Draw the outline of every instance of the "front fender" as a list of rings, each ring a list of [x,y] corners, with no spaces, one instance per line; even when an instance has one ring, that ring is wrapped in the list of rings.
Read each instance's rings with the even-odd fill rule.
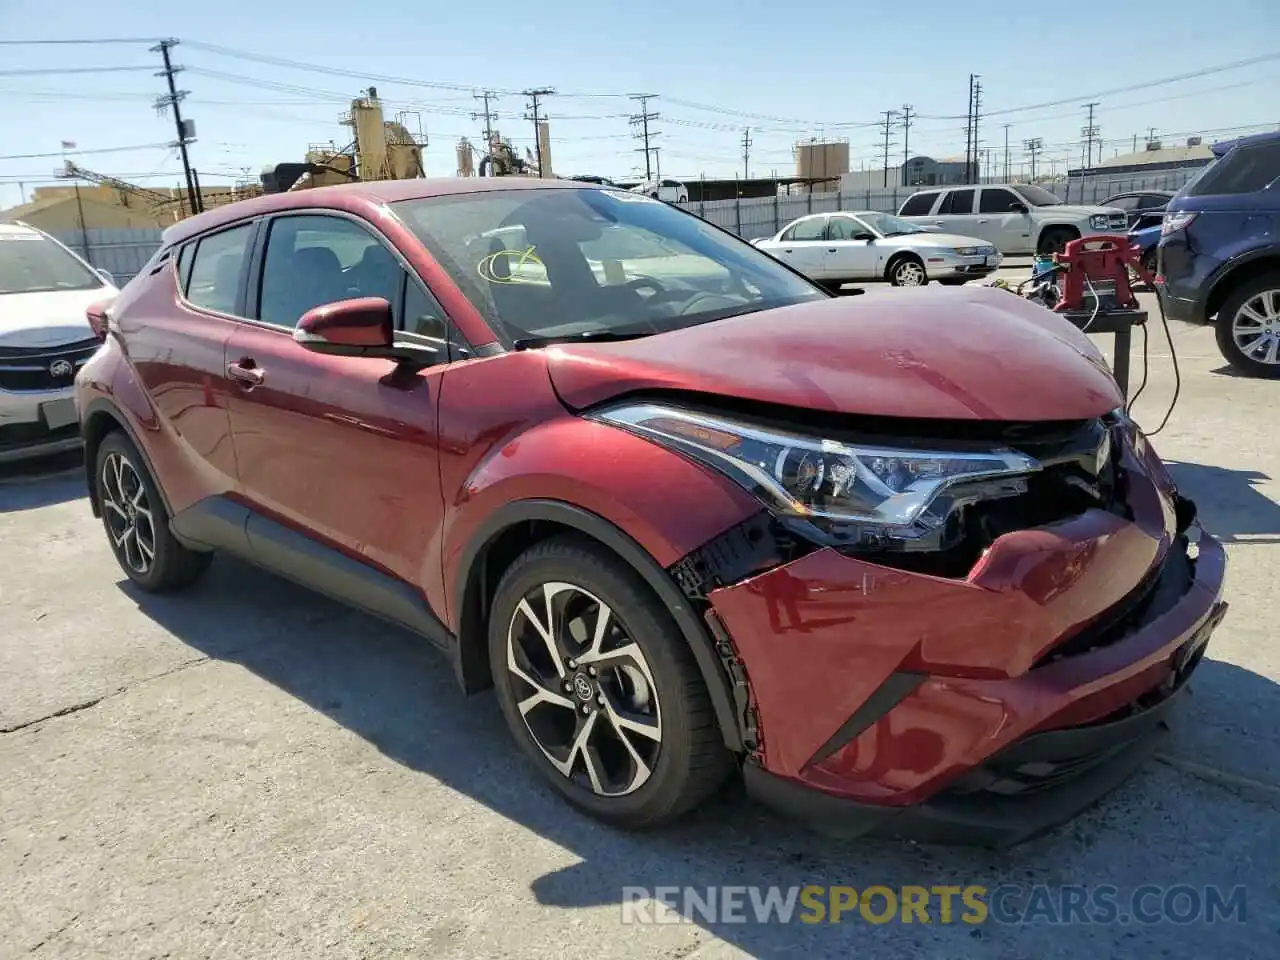
[[[662,447],[610,425],[575,416],[566,416],[542,423],[494,450],[472,473],[447,506],[443,542],[447,613],[451,628],[456,631],[469,565],[465,558],[477,556],[483,546],[481,534],[490,518],[509,504],[522,501],[557,501],[604,519],[647,553],[657,565],[664,569],[724,531],[760,511],[760,504],[736,484]]]

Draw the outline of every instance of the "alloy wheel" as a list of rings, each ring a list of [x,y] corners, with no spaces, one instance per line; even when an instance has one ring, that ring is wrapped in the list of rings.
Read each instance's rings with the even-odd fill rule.
[[[126,566],[136,574],[143,575],[148,573],[155,559],[155,532],[151,505],[140,474],[129,460],[119,452],[112,452],[103,459],[101,478],[101,496],[103,513],[113,550]]]
[[[561,582],[546,582],[528,591],[517,604],[507,630],[506,666],[517,709],[533,742],[561,775],[601,797],[621,797],[637,791],[651,778],[662,743],[663,729],[657,689],[647,658],[620,618],[602,600],[578,586]]]
[[[920,264],[914,261],[908,260],[900,264],[895,270],[895,276],[899,286],[921,286],[927,282],[924,269]]]
[[[1270,365],[1280,364],[1280,289],[1262,290],[1241,305],[1233,318],[1231,331],[1235,345],[1243,356],[1258,363]]]

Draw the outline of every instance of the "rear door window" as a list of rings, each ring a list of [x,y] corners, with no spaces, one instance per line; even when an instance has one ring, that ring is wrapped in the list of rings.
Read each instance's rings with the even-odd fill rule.
[[[793,229],[790,240],[798,241],[820,241],[824,239],[826,227],[826,217],[815,217],[797,223]]]
[[[1268,188],[1280,178],[1280,141],[1239,146],[1203,172],[1187,192],[1193,196],[1224,195],[1239,195],[1257,192]]]
[[[937,191],[915,194],[906,201],[899,212],[899,216],[921,216],[928,215],[938,195]]]
[[[199,240],[192,259],[185,297],[192,305],[224,314],[237,315],[240,311],[240,293],[254,225],[246,224],[206,236]]]
[[[965,215],[973,213],[975,189],[958,189],[949,191],[938,211],[938,215]]]

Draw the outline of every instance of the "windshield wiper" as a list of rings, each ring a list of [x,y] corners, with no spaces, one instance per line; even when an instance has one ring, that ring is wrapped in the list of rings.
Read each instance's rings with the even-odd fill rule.
[[[513,347],[516,351],[558,344],[593,342],[619,342],[651,336],[654,331],[622,332],[599,330],[556,336],[518,338],[513,341]]]

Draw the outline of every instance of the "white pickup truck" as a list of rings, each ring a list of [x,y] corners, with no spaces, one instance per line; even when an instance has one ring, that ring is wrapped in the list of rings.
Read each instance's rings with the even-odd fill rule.
[[[956,186],[925,190],[915,193],[902,204],[897,216],[919,225],[976,238],[994,244],[1005,255],[1023,255],[1061,252],[1067,243],[1082,236],[1125,236],[1128,226],[1126,214],[1118,208],[1066,204],[1047,190],[1034,185]]]

